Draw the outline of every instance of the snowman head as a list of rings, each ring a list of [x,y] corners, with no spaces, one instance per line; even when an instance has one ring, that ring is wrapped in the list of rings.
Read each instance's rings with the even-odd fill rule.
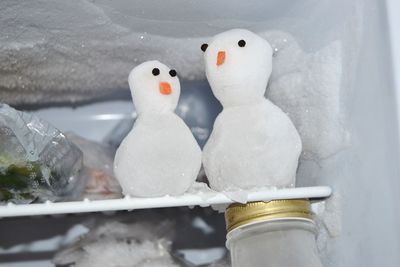
[[[203,44],[201,48],[204,52],[206,75],[214,94],[224,107],[228,106],[243,105],[256,103],[262,100],[264,95],[272,68],[272,49],[269,43],[257,35],[247,30],[239,29],[233,29],[217,35],[207,44]]]
[[[131,91],[133,100],[138,114],[145,112],[161,113],[175,110],[180,96],[180,83],[176,71],[157,61],[148,61],[139,65],[132,70],[129,75],[129,84]]]

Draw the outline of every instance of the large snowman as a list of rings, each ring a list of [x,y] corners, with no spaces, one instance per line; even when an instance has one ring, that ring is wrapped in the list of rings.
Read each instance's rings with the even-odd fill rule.
[[[267,85],[272,68],[272,49],[269,43],[257,35],[247,30],[235,29],[217,35],[207,44],[203,44],[201,48],[204,52],[206,75],[214,94],[223,106],[223,110],[218,116],[214,124],[213,131],[203,150],[203,163],[211,188],[220,191],[244,189],[251,189],[259,187],[289,187],[294,186],[298,160],[302,147],[301,140],[297,131],[287,115],[278,107],[264,97]]]
[[[168,195],[179,195],[185,192],[195,180],[201,166],[201,151],[190,130],[180,117],[174,113],[180,94],[180,83],[175,71],[157,61],[148,61],[134,68],[129,75],[129,84],[138,117],[131,132],[127,135],[116,152],[114,163],[115,174],[121,185],[124,194],[141,197],[154,197]]]

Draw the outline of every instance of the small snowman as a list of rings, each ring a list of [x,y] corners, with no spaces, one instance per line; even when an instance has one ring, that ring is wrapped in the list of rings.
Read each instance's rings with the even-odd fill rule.
[[[223,110],[218,116],[214,124],[213,131],[203,150],[203,163],[211,188],[220,191],[228,191],[242,189],[253,189],[259,187],[289,187],[294,186],[298,161],[302,148],[301,140],[297,131],[287,115],[278,107],[264,97],[267,85],[272,68],[272,48],[268,42],[250,31],[241,29],[235,29],[216,35],[209,44],[203,44],[201,48],[204,52],[206,75],[214,94],[223,106]]]
[[[169,195],[181,195],[193,184],[201,167],[201,150],[187,125],[174,113],[180,94],[180,83],[176,71],[157,61],[149,61],[141,64],[133,69],[128,77],[133,100],[138,116],[133,128],[123,141],[117,151],[114,162],[114,168],[115,174],[121,185],[124,194],[140,197],[155,197]]]

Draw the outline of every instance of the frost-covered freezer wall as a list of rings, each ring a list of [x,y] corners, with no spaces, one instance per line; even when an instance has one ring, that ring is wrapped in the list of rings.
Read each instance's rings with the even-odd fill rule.
[[[393,82],[393,69],[389,30],[386,6],[384,2],[367,1],[364,10],[363,34],[354,82],[351,90],[343,99],[347,110],[346,115],[349,126],[353,134],[351,148],[336,156],[337,162],[321,173],[323,180],[333,185],[340,197],[341,223],[341,230],[338,238],[333,239],[327,246],[331,248],[331,266],[399,266],[400,232],[398,228],[400,220],[397,204],[400,199],[399,164],[399,146],[398,123],[396,96],[396,88]]]
[[[60,0],[54,1],[45,0],[31,2],[19,1],[3,1],[0,5],[0,73],[2,77],[0,81],[0,98],[11,104],[27,102],[73,102],[113,95],[128,88],[126,78],[132,67],[145,60],[156,58],[176,68],[181,78],[192,80],[204,79],[204,75],[200,45],[211,36],[224,30],[237,27],[248,28],[260,33],[270,30],[281,30],[292,33],[306,50],[314,50],[326,45],[343,33],[344,23],[341,18],[346,18],[346,23],[355,24],[349,20],[354,15],[357,4],[342,2],[333,5],[328,1],[311,0],[294,2],[289,4],[278,1],[253,1],[249,3],[238,1],[205,1],[197,2],[174,0],[166,2],[157,0],[132,2],[124,0],[110,1],[91,1],[81,0],[72,2]],[[358,25],[348,25],[351,30]]]

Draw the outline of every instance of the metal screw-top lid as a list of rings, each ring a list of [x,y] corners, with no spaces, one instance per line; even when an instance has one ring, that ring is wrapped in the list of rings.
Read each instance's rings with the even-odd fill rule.
[[[229,206],[225,213],[226,227],[228,232],[240,226],[256,222],[266,221],[274,219],[288,219],[288,218],[312,221],[312,214],[310,202],[306,199],[295,199],[293,200],[275,200],[267,202],[250,202],[246,204],[242,204],[236,203]]]

